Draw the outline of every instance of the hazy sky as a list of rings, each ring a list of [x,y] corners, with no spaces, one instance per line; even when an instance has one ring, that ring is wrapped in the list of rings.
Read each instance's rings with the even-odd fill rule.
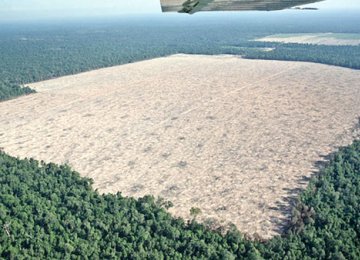
[[[0,19],[41,18],[71,16],[85,16],[89,15],[93,16],[100,15],[113,15],[135,13],[141,14],[146,13],[161,13],[160,0],[0,0]],[[360,0],[326,0],[326,1],[310,5],[323,9],[341,8],[348,9],[360,9]]]

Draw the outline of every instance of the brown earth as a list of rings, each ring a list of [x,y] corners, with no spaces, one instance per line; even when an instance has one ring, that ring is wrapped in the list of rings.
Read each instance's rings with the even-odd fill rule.
[[[174,215],[189,218],[190,207],[199,207],[202,212],[198,220],[212,219],[223,225],[231,221],[242,231],[252,235],[256,233],[265,238],[278,234],[288,219],[291,202],[299,190],[306,187],[308,178],[316,171],[315,163],[341,145],[349,144],[355,136],[354,127],[358,122],[360,114],[360,72],[354,70],[317,64],[295,62],[246,60],[230,56],[201,56],[178,55],[103,69],[32,84],[39,93],[0,103],[0,145],[9,154],[22,157],[32,157],[50,162],[67,163],[83,175],[94,179],[96,188],[101,192],[121,192],[127,196],[140,196],[151,194],[173,201],[174,207],[170,210]]]
[[[267,42],[275,42],[288,43],[311,44],[320,45],[341,46],[345,46],[349,45],[352,46],[356,46],[360,45],[360,39],[344,39],[338,38],[331,33],[324,33],[322,34],[304,34],[294,35],[286,37],[269,36],[262,38],[256,40],[256,41]]]

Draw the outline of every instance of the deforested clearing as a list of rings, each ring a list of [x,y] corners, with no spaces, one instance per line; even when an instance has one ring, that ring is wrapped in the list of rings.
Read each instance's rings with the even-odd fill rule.
[[[328,33],[313,33],[311,34],[282,34],[272,35],[262,38],[256,40],[256,41],[269,42],[291,43],[306,44],[327,45],[340,46],[344,46],[348,45],[352,46],[356,46],[360,45],[360,34],[350,34]]]
[[[291,203],[301,189],[306,187],[308,179],[317,169],[317,163],[339,146],[348,144],[358,136],[360,109],[360,71],[331,66],[299,62],[247,60],[232,56],[175,55],[121,66],[102,69],[31,84],[39,93],[0,103],[0,145],[9,154],[21,157],[31,157],[48,162],[67,163],[82,175],[94,178],[94,186],[101,192],[121,192],[125,195],[138,197],[149,194],[162,197],[173,202],[174,206],[169,210],[173,215],[190,219],[190,208],[199,208],[201,212],[196,219],[215,225],[225,225],[232,221],[242,232],[267,238],[280,233],[289,218]]]

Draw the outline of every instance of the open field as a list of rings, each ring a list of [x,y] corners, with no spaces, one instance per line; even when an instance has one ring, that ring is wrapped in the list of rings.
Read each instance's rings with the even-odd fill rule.
[[[316,64],[295,62],[246,60],[231,56],[204,56],[176,55],[167,57],[93,71],[32,84],[39,93],[0,103],[0,145],[9,154],[24,157],[32,157],[50,162],[67,163],[83,175],[94,179],[96,188],[102,192],[121,192],[125,195],[136,197],[151,194],[171,200],[175,206],[169,210],[175,215],[189,218],[190,207],[199,207],[202,212],[198,219],[214,219],[223,224],[231,221],[242,231],[251,235],[256,233],[265,238],[278,234],[289,216],[290,203],[299,190],[307,185],[307,180],[316,169],[315,163],[341,145],[349,144],[357,134],[360,112],[360,71]]]
[[[256,40],[256,41],[271,42],[293,43],[306,44],[329,45],[350,45],[355,46],[360,45],[360,34],[350,34],[328,33],[316,33],[312,34],[282,34],[272,35],[262,38]]]

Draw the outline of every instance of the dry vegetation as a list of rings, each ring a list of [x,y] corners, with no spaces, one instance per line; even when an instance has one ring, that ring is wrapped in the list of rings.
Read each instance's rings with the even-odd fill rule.
[[[360,35],[350,34],[344,34],[322,33],[318,33],[314,34],[305,34],[273,35],[258,39],[256,41],[270,42],[293,43],[306,44],[329,45],[341,46],[342,45],[350,45],[355,46],[360,45]]]
[[[300,189],[305,187],[308,179],[316,169],[315,163],[334,150],[336,146],[351,143],[360,114],[360,75],[358,71],[324,65],[294,62],[246,60],[230,56],[195,56],[177,55],[127,65],[103,69],[32,84],[39,93],[0,103],[0,144],[6,152],[22,157],[33,157],[47,161],[69,164],[83,175],[95,179],[95,188],[102,192],[115,192],[120,191],[129,196],[142,196],[146,194],[161,196],[173,202],[172,214],[188,218],[192,207],[201,208],[200,220],[211,219],[223,224],[231,221],[243,232],[251,234],[257,233],[266,238],[279,233],[288,216],[291,201]]]

